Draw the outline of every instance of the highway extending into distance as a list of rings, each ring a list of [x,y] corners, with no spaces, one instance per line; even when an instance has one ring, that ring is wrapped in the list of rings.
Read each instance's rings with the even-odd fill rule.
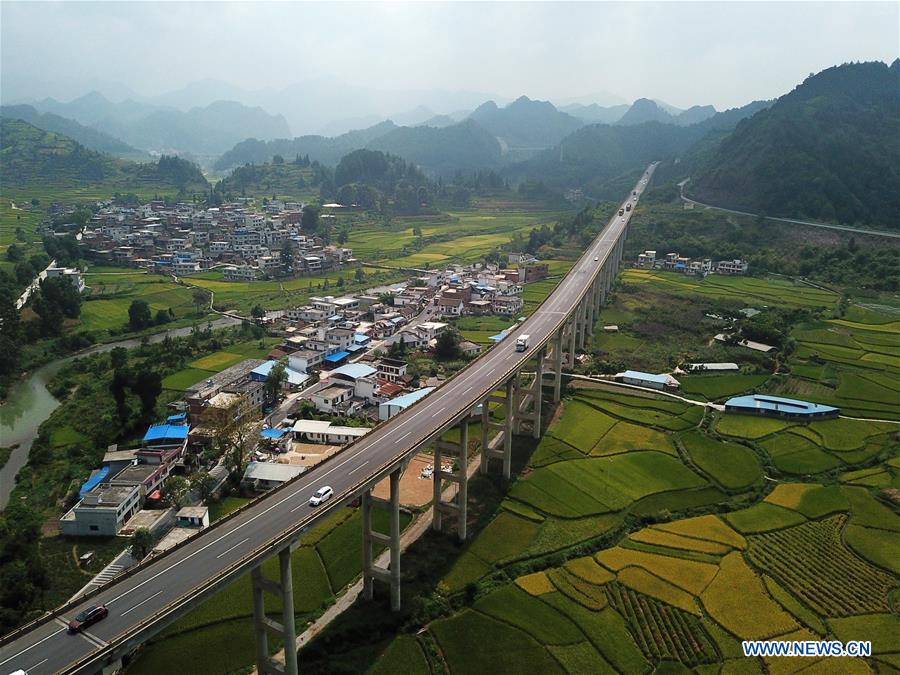
[[[841,231],[866,235],[900,239],[900,233],[883,230],[876,230],[826,223],[771,216],[763,216],[768,220],[780,222]],[[739,215],[754,217],[759,217],[759,214],[726,208],[705,203],[687,197],[684,193],[685,180],[679,186],[681,199],[686,203],[712,210]]]
[[[23,669],[32,675],[56,672],[95,672],[101,668],[107,655],[127,644],[137,646],[204,599],[248,571],[256,562],[270,557],[305,530],[359,494],[365,486],[386,475],[415,450],[432,441],[466,411],[472,409],[533,357],[556,333],[577,306],[615,248],[633,213],[633,208],[622,217],[615,214],[563,280],[531,317],[507,337],[431,394],[379,426],[335,456],[164,555],[111,582],[96,595],[55,612],[56,616],[5,638],[0,649],[0,674]],[[102,603],[109,607],[109,616],[80,634],[68,634],[65,624],[83,608]],[[319,509],[308,506],[309,497],[322,485],[333,486],[336,497]],[[515,335],[530,334],[529,350],[517,353]],[[633,189],[641,195],[656,165],[652,165]]]

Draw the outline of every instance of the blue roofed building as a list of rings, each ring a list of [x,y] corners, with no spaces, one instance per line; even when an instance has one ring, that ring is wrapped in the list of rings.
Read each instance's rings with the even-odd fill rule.
[[[341,350],[327,355],[323,359],[326,363],[331,364],[337,364],[342,362],[347,359],[351,352]]]
[[[176,424],[162,423],[151,425],[148,429],[143,438],[144,445],[148,447],[177,444],[183,442],[188,436],[189,427],[184,424]]]
[[[136,456],[141,463],[154,464],[167,464],[181,456],[186,448],[191,426],[184,424],[161,423],[152,425],[148,428],[143,438],[143,447],[136,452]]]
[[[725,410],[729,412],[793,419],[806,420],[823,419],[837,417],[840,413],[840,409],[836,407],[764,394],[755,394],[736,397],[727,400],[725,404]]]
[[[426,387],[379,404],[379,419],[383,421],[389,419],[403,410],[429,394],[436,388],[433,387]]]

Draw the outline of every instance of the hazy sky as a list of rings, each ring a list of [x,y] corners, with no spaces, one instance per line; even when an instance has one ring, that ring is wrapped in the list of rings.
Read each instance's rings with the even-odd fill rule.
[[[641,96],[658,98],[681,107],[709,102],[721,109],[783,94],[810,73],[844,61],[896,59],[900,48],[900,3],[818,3],[657,2],[603,3],[395,3],[169,2],[18,2],[3,0],[0,4],[3,99],[55,96],[66,100],[101,82],[121,82],[142,95],[155,95],[203,78],[216,78],[244,88],[276,87],[311,78],[329,78],[376,89],[438,89],[479,91],[512,98],[524,93],[533,98],[559,100],[607,90],[630,101]]]

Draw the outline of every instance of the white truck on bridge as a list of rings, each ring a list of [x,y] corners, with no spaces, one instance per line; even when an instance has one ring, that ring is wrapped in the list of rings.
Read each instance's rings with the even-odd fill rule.
[[[516,351],[522,352],[527,350],[529,342],[530,335],[524,334],[517,338],[516,343]]]

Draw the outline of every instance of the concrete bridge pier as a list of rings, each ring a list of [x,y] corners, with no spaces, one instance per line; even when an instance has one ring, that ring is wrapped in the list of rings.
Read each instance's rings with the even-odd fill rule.
[[[257,662],[257,672],[261,675],[279,674],[290,675],[298,675],[297,649],[285,649],[285,664],[278,663],[269,656],[268,645],[268,632],[281,638],[285,645],[294,645],[296,641],[291,564],[291,555],[299,543],[295,542],[278,552],[280,579],[276,581],[265,577],[260,566],[255,567],[251,572],[251,579],[254,613],[254,626],[256,638]],[[280,623],[268,617],[265,611],[265,592],[280,598],[282,605],[282,618]]]
[[[373,496],[370,488],[364,491],[361,497],[363,556],[363,597],[368,600],[373,599],[375,579],[390,585],[391,607],[393,611],[398,611],[401,605],[400,552],[400,524],[399,515],[400,511],[399,482],[405,466],[401,466],[389,474],[390,496],[387,501]],[[385,535],[372,529],[372,506],[390,509],[390,533]],[[390,549],[390,568],[386,569],[375,564],[374,559],[374,546],[376,542]]]
[[[597,285],[595,280],[591,285],[585,297],[587,313],[587,318],[585,327],[587,335],[593,335],[593,327],[597,318],[596,297]]]
[[[550,350],[543,360],[544,374],[548,374],[552,377],[553,395],[553,403],[559,402],[561,395],[562,369],[563,357],[562,347],[564,338],[564,328],[560,328],[550,343]],[[544,381],[542,386],[546,386],[548,383]]]
[[[505,396],[499,396],[493,391],[482,403],[481,457],[480,472],[485,475],[489,473],[491,459],[499,459],[502,463],[502,470],[504,478],[509,479],[511,474],[511,459],[513,419],[514,415],[513,402],[513,378],[509,378],[504,385]],[[504,419],[499,422],[493,421],[491,411],[491,403],[503,404],[504,408]],[[491,430],[497,432],[492,439],[490,434]]]
[[[513,376],[514,381],[519,389],[521,396],[514,404],[516,433],[525,433],[525,427],[523,423],[527,422],[531,424],[531,432],[534,438],[540,438],[541,422],[541,406],[543,377],[547,351],[547,347],[542,347],[535,356],[536,362],[533,376],[525,375],[532,378],[523,384],[523,375],[521,371]]]
[[[575,364],[577,333],[577,310],[566,323],[567,346],[567,366],[569,369],[573,369]]]
[[[576,322],[578,335],[577,348],[584,349],[586,342],[586,326],[587,304],[583,298],[577,307],[576,314],[577,320]]]
[[[448,441],[441,439],[435,443],[433,485],[433,529],[440,531],[443,529],[443,515],[456,513],[457,517],[457,529],[459,540],[463,542],[467,539],[468,445],[468,428],[470,415],[468,411],[459,423],[460,442]],[[444,501],[441,487],[444,479],[456,483],[458,488],[454,499],[448,502]],[[455,468],[449,471],[443,471],[442,460],[446,457],[455,460]]]

